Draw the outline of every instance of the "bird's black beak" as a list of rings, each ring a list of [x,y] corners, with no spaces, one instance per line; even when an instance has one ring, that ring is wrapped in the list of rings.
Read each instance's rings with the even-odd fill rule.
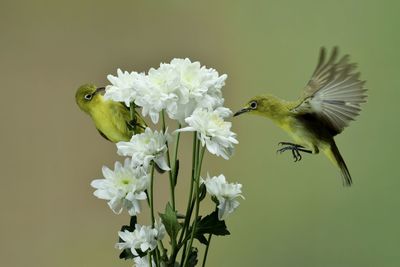
[[[93,95],[104,92],[105,91],[105,87],[98,87],[100,88],[96,88],[96,89],[93,94]]]
[[[233,116],[235,117],[242,114],[250,111],[252,109],[250,108],[244,108],[236,112]]]

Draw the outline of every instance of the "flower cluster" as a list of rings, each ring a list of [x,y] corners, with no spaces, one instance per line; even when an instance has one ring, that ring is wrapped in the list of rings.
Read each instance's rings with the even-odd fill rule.
[[[169,118],[176,120],[181,124],[188,124],[189,126],[179,131],[197,131],[203,146],[206,145],[209,152],[227,159],[232,155],[234,144],[237,144],[236,135],[230,131],[231,123],[223,120],[231,115],[232,111],[222,106],[224,102],[221,91],[227,77],[226,73],[220,76],[216,70],[202,66],[197,62],[193,62],[187,59],[174,59],[168,64],[162,63],[158,69],[151,68],[147,75],[134,72],[123,72],[118,68],[117,77],[111,75],[107,76],[112,85],[106,87],[105,97],[120,102],[133,102],[142,109],[143,116],[149,115],[154,124],[158,122],[161,111],[165,110]],[[137,139],[131,139],[132,146],[123,141],[118,147],[120,155],[128,155],[136,158],[131,151],[134,147]],[[158,166],[165,170],[169,170],[161,157]]]
[[[223,220],[239,206],[238,197],[243,198],[240,184],[228,183],[223,175],[201,179],[201,170],[204,153],[206,149],[212,154],[228,160],[233,154],[234,147],[238,142],[235,133],[231,131],[232,123],[226,120],[233,114],[230,110],[223,106],[224,102],[222,91],[227,75],[219,75],[216,70],[203,66],[198,62],[193,62],[187,59],[174,59],[169,63],[163,63],[157,68],[151,68],[147,73],[129,72],[118,69],[116,76],[111,75],[107,77],[111,84],[106,87],[104,97],[106,101],[122,102],[131,113],[130,121],[125,121],[128,128],[138,121],[142,122],[140,131],[133,134],[130,140],[117,140],[116,145],[118,155],[125,157],[124,165],[117,161],[113,170],[103,166],[103,179],[94,180],[91,184],[95,189],[94,196],[106,200],[114,213],[120,214],[125,208],[131,217],[130,226],[123,226],[119,232],[120,242],[115,246],[122,251],[120,257],[134,260],[135,266],[144,267],[177,265],[176,258],[181,248],[183,248],[181,266],[187,266],[188,262],[196,262],[197,253],[193,246],[193,239],[197,239],[203,244],[209,244],[203,235],[225,235],[230,234]],[[194,132],[192,168],[192,174],[190,178],[190,190],[186,213],[178,213],[175,203],[175,188],[179,171],[178,146],[180,133]],[[156,172],[169,173],[171,199],[167,205],[164,213],[159,213],[159,220],[155,218],[153,189]],[[199,206],[207,192],[217,204],[217,210],[203,217],[199,213]],[[140,213],[142,200],[147,200],[151,217],[151,225],[138,225],[136,216]],[[155,125],[162,118],[162,130],[156,131],[147,126],[139,114],[149,117]],[[172,136],[166,132],[165,116],[176,121],[178,127],[172,131]],[[171,247],[169,256],[162,242],[167,233],[169,235]],[[170,149],[173,137],[175,141],[173,155]]]

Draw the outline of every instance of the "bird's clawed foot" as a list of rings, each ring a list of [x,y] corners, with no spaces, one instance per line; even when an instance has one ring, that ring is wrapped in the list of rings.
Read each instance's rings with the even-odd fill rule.
[[[303,146],[287,142],[281,142],[277,144],[280,145],[284,146],[276,151],[278,152],[276,153],[282,153],[288,150],[291,150],[294,160],[294,162],[300,161],[302,158],[300,151],[303,152],[312,154],[311,153],[313,152],[310,150],[308,150]]]

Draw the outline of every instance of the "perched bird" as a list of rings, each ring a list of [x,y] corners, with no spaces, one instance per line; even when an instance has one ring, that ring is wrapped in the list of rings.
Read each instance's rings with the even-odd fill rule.
[[[302,160],[301,152],[318,154],[320,150],[336,165],[340,168],[344,184],[348,186],[352,185],[352,178],[333,138],[342,131],[361,111],[360,104],[366,102],[367,95],[364,86],[365,82],[359,79],[360,72],[355,72],[356,64],[349,62],[349,54],[338,59],[338,48],[334,47],[329,57],[327,57],[325,48],[321,48],[318,63],[309,81],[304,89],[302,97],[296,101],[289,102],[270,95],[255,96],[240,110],[233,115],[237,116],[244,113],[260,115],[268,118],[285,131],[294,139],[295,143],[285,142],[280,142],[281,147],[277,152],[291,151],[295,161]]]
[[[146,126],[145,122],[135,110],[132,118],[132,117],[129,109],[122,103],[104,99],[102,93],[105,89],[104,87],[96,88],[96,86],[92,84],[85,84],[78,88],[75,95],[76,102],[80,109],[89,115],[95,124],[95,126],[101,135],[108,140],[115,143],[121,141],[129,141],[133,134],[142,133]]]

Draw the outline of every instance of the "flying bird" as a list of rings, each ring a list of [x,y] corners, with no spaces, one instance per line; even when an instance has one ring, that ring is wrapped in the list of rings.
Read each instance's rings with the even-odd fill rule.
[[[97,129],[101,136],[110,141],[115,143],[121,141],[129,141],[133,134],[142,133],[146,126],[145,122],[135,110],[132,115],[129,109],[122,103],[104,99],[102,94],[105,90],[104,86],[98,88],[92,84],[86,84],[79,87],[76,92],[75,97],[76,102],[80,109],[89,115],[92,119]]]
[[[366,102],[365,81],[359,79],[360,73],[356,71],[356,64],[349,62],[349,54],[338,58],[338,48],[334,47],[328,57],[325,48],[321,48],[317,65],[299,100],[295,101],[286,101],[271,95],[261,95],[250,99],[244,107],[233,115],[236,116],[246,113],[254,114],[267,117],[291,136],[294,142],[280,142],[281,148],[277,152],[291,151],[295,161],[300,161],[302,157],[301,153],[318,154],[321,150],[341,171],[344,185],[348,186],[352,185],[352,178],[344,160],[334,140],[335,136],[339,134],[348,126],[350,121],[354,120],[359,114],[361,110],[360,104]]]

